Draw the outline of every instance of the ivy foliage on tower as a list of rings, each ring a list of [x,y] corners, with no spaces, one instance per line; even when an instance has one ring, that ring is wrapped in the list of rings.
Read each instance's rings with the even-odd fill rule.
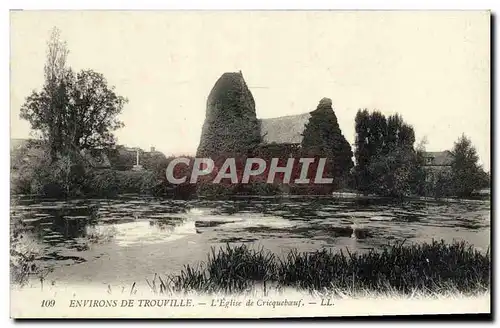
[[[320,158],[327,158],[326,164],[323,177],[333,178],[332,189],[337,189],[345,186],[351,170],[354,165],[352,160],[353,154],[350,145],[344,136],[339,126],[338,121],[332,106],[332,101],[328,98],[323,98],[320,102],[315,110],[311,112],[311,116],[305,127],[301,144],[304,154],[309,157]]]

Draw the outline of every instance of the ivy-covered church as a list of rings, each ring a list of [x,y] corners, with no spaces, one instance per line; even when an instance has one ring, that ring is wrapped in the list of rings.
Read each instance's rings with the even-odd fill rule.
[[[255,157],[266,158],[276,157],[285,159],[292,157],[328,157],[326,175],[334,178],[334,183],[326,189],[329,191],[344,187],[353,167],[351,147],[343,135],[332,106],[332,101],[328,98],[321,99],[316,109],[303,114],[264,119],[256,118],[255,101],[240,71],[223,74],[214,85],[208,97],[207,102],[206,116],[196,157],[210,157],[216,161],[231,156]]]

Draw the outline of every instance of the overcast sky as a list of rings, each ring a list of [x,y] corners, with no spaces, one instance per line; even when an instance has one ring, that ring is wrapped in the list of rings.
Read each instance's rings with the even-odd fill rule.
[[[451,149],[455,140],[463,133],[470,137],[486,170],[490,168],[490,27],[489,14],[484,12],[173,12],[67,12],[11,12],[11,137],[16,138],[29,137],[30,125],[19,119],[19,108],[32,90],[39,90],[43,83],[43,70],[47,41],[52,27],[58,27],[70,50],[68,64],[76,70],[92,69],[103,74],[120,95],[127,97],[129,101],[120,117],[126,127],[116,132],[118,143],[148,149],[153,146],[167,154],[195,154],[205,114],[206,98],[216,80],[224,72],[241,70],[255,99],[257,116],[263,118],[303,113],[313,110],[323,96],[331,98],[343,133],[350,143],[354,142],[354,118],[359,108],[377,109],[387,115],[398,112],[415,128],[417,140],[426,138],[428,151]]]

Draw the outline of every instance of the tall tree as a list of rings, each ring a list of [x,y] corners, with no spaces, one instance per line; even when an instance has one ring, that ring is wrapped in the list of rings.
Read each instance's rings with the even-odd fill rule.
[[[372,156],[382,155],[386,149],[387,137],[387,120],[385,116],[379,111],[375,111],[371,113],[369,122],[368,127],[368,140],[371,157]]]
[[[368,168],[371,155],[369,141],[369,133],[370,115],[367,109],[362,110],[358,110],[355,120],[355,131],[356,135],[355,142],[355,158],[356,162],[355,173],[355,179],[358,190],[364,193],[368,192],[368,187],[370,183]]]
[[[126,98],[117,95],[114,91],[114,87],[109,87],[105,78],[102,74],[89,70],[82,70],[71,80],[69,91],[69,102],[68,111],[64,113],[66,138],[68,148],[84,149],[108,147],[115,143],[113,131],[123,127],[123,123],[117,119],[127,101]]]
[[[380,111],[375,111],[370,114],[367,109],[358,111],[355,121],[356,141],[356,147],[355,152],[356,164],[355,173],[357,189],[366,194],[371,191],[374,180],[373,172],[370,174],[370,166],[375,158],[387,153],[386,142],[387,144],[387,121],[384,115]]]
[[[106,146],[114,142],[113,131],[122,126],[121,122],[116,119],[117,115],[122,111],[124,104],[128,101],[124,98],[116,95],[113,88],[108,86],[103,75],[90,70],[82,71],[76,74],[66,66],[66,59],[69,52],[65,42],[61,41],[59,29],[54,29],[48,43],[47,60],[45,66],[45,81],[40,92],[33,91],[27,98],[21,109],[20,117],[29,121],[33,130],[40,132],[42,137],[47,140],[50,147],[50,153],[51,161],[54,162],[60,154],[66,154],[70,151],[77,151],[81,149]]]
[[[425,167],[425,157],[427,141],[427,137],[423,137],[415,147],[414,158],[414,169],[412,173],[411,180],[411,188],[413,193],[419,195],[427,195],[427,186],[426,182],[427,178],[427,173]]]
[[[355,121],[356,143],[355,155],[356,161],[355,175],[358,190],[366,194],[371,192],[391,196],[401,196],[413,192],[417,189],[416,180],[420,178],[421,174],[417,169],[420,158],[415,152],[414,148],[415,136],[413,127],[407,124],[399,114],[393,115],[386,118],[381,112],[375,111],[370,114],[366,109],[358,111]]]
[[[47,43],[46,62],[44,68],[44,84],[41,93],[34,92],[27,98],[26,102],[21,109],[21,118],[27,119],[31,124],[33,129],[39,131],[44,138],[48,140],[50,149],[50,157],[55,160],[57,151],[61,146],[61,115],[67,102],[66,93],[66,85],[65,81],[68,74],[68,69],[66,65],[66,61],[69,51],[65,42],[60,39],[60,30],[54,27]]]
[[[473,191],[481,187],[481,169],[478,163],[479,158],[477,152],[470,139],[463,134],[455,143],[452,151],[453,157],[452,166],[452,177],[455,193],[459,196],[470,196]]]

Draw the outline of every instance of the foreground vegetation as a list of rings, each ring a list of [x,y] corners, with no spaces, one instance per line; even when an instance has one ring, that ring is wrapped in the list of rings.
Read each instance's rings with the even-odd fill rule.
[[[404,242],[386,246],[382,251],[371,251],[367,253],[351,253],[347,250],[338,252],[320,250],[310,253],[289,252],[283,259],[264,249],[251,249],[244,244],[240,246],[227,246],[218,250],[212,249],[207,261],[194,268],[188,265],[177,275],[170,276],[165,279],[155,275],[154,281],[147,281],[151,289],[157,293],[201,292],[206,293],[243,293],[259,288],[281,290],[291,288],[310,291],[323,291],[335,294],[357,294],[366,292],[411,295],[416,294],[439,294],[451,292],[466,294],[475,294],[490,291],[490,252],[482,253],[463,241],[450,244],[434,241],[430,243],[404,245]]]
[[[276,292],[293,290],[337,296],[374,295],[447,295],[451,294],[474,295],[490,292],[490,273],[491,263],[490,252],[480,252],[465,242],[456,242],[448,244],[443,241],[428,243],[406,245],[402,242],[387,245],[380,251],[372,251],[365,253],[350,253],[348,249],[337,252],[323,249],[308,253],[302,253],[292,250],[282,258],[262,248],[253,249],[244,244],[237,246],[226,245],[217,250],[212,248],[207,260],[196,267],[186,265],[178,275],[163,276],[155,274],[154,278],[146,281],[153,294],[199,293],[204,294],[243,294],[261,291],[266,295],[269,291]],[[13,248],[11,252],[11,282],[22,287],[32,279],[40,280],[43,285],[44,275],[35,264],[35,258],[29,254],[22,254]]]

